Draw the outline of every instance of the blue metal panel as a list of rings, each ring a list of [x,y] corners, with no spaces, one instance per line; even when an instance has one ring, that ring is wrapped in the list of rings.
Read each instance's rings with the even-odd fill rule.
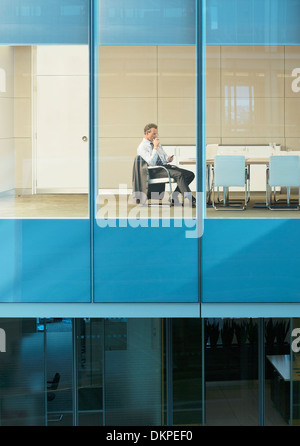
[[[100,44],[135,45],[174,45],[195,44],[196,39],[195,34],[196,6],[196,0],[131,0],[124,2],[124,0],[105,1],[101,0],[99,3],[100,23]]]
[[[209,219],[205,220],[202,248],[202,271],[203,289],[202,302],[300,302],[300,277],[299,272],[300,250],[300,241],[299,237],[300,223],[299,219]]]
[[[201,303],[201,317],[206,318],[268,318],[272,317],[277,318],[296,317],[300,317],[300,307],[298,303],[235,303]]]
[[[94,239],[95,243],[94,250],[95,274],[94,278],[95,302],[198,302],[198,238],[186,238],[187,227],[175,227],[171,220],[171,227],[152,227],[148,220],[144,220],[147,227],[121,227],[117,221],[117,227],[99,227],[95,225]],[[137,219],[137,224],[141,223]]]
[[[300,0],[207,0],[207,44],[234,45],[279,45],[300,44],[300,29],[299,25],[300,9]]]
[[[46,220],[0,220],[0,243],[1,247],[0,256],[1,277],[0,282],[0,302],[90,302],[90,245],[89,220]]]
[[[15,317],[27,317],[38,318],[42,317],[79,318],[86,317],[99,318],[122,318],[126,317],[137,318],[150,318],[154,317],[164,318],[168,317],[185,318],[196,318],[200,316],[200,303],[191,303],[187,304],[183,303],[117,303],[78,303],[74,304],[66,303],[34,303],[29,305],[28,303],[1,303],[0,307],[2,318]]]
[[[125,4],[122,0],[108,1],[101,0],[100,5],[100,44],[132,44],[137,45],[160,44],[168,45],[177,44],[195,44],[196,38],[195,20],[196,14],[196,0],[131,0]],[[300,0],[206,0],[207,10],[207,44],[236,45],[245,44],[264,44],[277,45],[300,44],[300,31],[299,27],[300,7]]]
[[[125,3],[121,0],[101,0],[100,5],[100,44],[132,44],[137,45],[160,44],[194,45],[196,41],[196,0],[130,0]],[[207,8],[207,44],[300,44],[299,18],[300,14],[299,0],[206,0]],[[37,44],[88,44],[88,0],[2,0],[0,6],[0,44],[22,45]]]
[[[17,45],[40,44],[88,44],[88,8],[89,0],[1,0],[0,5],[0,44]]]
[[[0,269],[1,273],[0,278],[0,302],[12,302],[14,299],[15,283],[15,279],[17,267],[17,260],[15,256],[18,230],[18,221],[10,220],[0,220],[0,244],[1,248],[0,253]]]

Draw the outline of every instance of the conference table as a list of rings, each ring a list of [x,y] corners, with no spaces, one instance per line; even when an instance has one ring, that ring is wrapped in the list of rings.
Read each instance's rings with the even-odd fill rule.
[[[247,178],[248,176],[248,186],[250,183],[250,169],[251,165],[264,165],[269,166],[269,157],[265,158],[259,157],[249,157],[245,156],[245,165],[248,170]],[[212,158],[206,160],[207,175],[206,179],[207,183],[207,205],[210,206],[212,205],[211,197],[212,193],[211,170],[214,165],[214,159]],[[196,165],[196,158],[190,158],[183,160],[179,161],[179,165]],[[252,207],[266,208],[267,206],[266,201],[261,203],[257,203]],[[248,196],[250,199],[250,187],[248,187]]]

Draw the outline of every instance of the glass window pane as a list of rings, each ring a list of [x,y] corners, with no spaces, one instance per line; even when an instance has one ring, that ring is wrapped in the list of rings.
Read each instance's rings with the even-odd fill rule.
[[[89,78],[88,45],[17,45],[15,46],[0,46],[0,105],[1,115],[0,138],[2,162],[2,170],[0,186],[0,217],[23,218],[50,218],[55,217],[74,218],[88,218],[88,164],[89,160],[88,137],[89,127],[88,123],[89,109]]]
[[[206,159],[207,217],[212,218],[240,218],[282,218],[282,209],[286,210],[284,218],[299,218],[299,213],[291,212],[299,208],[299,188],[300,166],[299,124],[295,107],[299,100],[299,33],[294,25],[299,7],[296,2],[282,1],[266,2],[257,2],[249,1],[241,2],[225,0],[216,2],[208,6],[207,14],[206,77]],[[247,212],[226,212],[243,209]]]
[[[184,185],[176,184],[157,186],[149,186],[153,193],[152,198],[162,198],[167,205],[172,191],[182,202],[182,195],[190,190],[196,194],[196,127],[196,55],[195,46],[174,46],[106,45],[99,47],[99,207],[98,218],[136,218],[141,214],[148,217],[148,207],[136,207],[136,198],[143,204],[147,198],[148,185],[138,184],[133,180],[133,175],[137,175],[134,167],[135,159],[138,154],[152,167],[158,162],[153,157],[156,151],[151,148],[152,137],[151,130],[143,131],[146,125],[153,124],[154,132],[158,134],[162,149],[160,161],[187,170]],[[177,217],[184,217],[182,206],[164,208],[160,211],[152,209],[152,216]],[[162,167],[150,171],[152,177],[157,179],[155,175],[167,176],[168,172]],[[195,208],[194,210],[185,216],[196,216]],[[177,168],[169,171],[172,178]],[[188,159],[193,160],[187,165]],[[145,146],[139,146],[142,142]],[[136,168],[140,168],[139,163]],[[157,199],[153,203],[158,203]]]
[[[46,337],[46,359],[47,381],[47,426],[69,426],[73,425],[73,371],[72,354],[73,350],[72,337],[72,319],[54,319],[47,319],[46,328],[47,328]]]
[[[286,426],[290,424],[290,338],[291,334],[290,329],[290,319],[275,319],[271,318],[265,320],[265,426]]]
[[[24,302],[83,301],[90,301],[90,228],[88,220],[89,154],[89,81],[88,32],[89,2],[85,0],[53,0],[46,2],[39,0],[23,1],[19,0],[1,1],[0,61],[0,196],[1,242],[3,248],[0,261],[5,270],[1,284],[1,302]],[[79,271],[78,282],[73,289],[74,271]],[[74,239],[80,252],[74,253]],[[39,275],[33,273],[38,263]]]
[[[173,425],[202,425],[202,319],[183,319],[173,319]]]
[[[160,44],[164,43],[172,45],[181,44],[195,44],[195,27],[192,25],[194,20],[196,9],[196,1],[190,0],[152,0],[150,4],[147,0],[134,0],[125,5],[122,0],[115,0],[113,3],[109,0],[100,1],[99,9],[100,20],[102,24],[99,30],[99,37],[101,44],[124,44],[143,45]]]
[[[241,425],[258,425],[259,416],[258,411],[259,407],[258,396],[258,325],[257,320],[247,319],[205,319],[205,378],[206,400],[206,425],[217,425],[221,426],[228,425],[236,426]]]
[[[75,218],[88,218],[89,128],[89,68],[88,45],[88,17],[89,5],[87,0],[52,0],[46,3],[40,0],[32,0],[25,2],[18,0],[1,2],[0,63],[0,113],[1,117],[0,134],[1,177],[0,186],[0,218]]]
[[[88,40],[88,31],[87,27],[88,17],[88,0],[50,0],[46,2],[43,0],[2,0],[0,7],[0,41],[6,44],[22,44],[29,45],[38,43],[43,44],[59,44],[63,43],[80,44],[86,44]]]
[[[109,426],[116,425],[142,425],[146,426],[161,425],[162,421],[162,369],[161,358],[162,352],[161,323],[160,319],[105,319],[105,336],[105,425]]]
[[[183,272],[181,264],[178,271],[177,252],[189,258],[198,259],[198,224],[195,200],[197,189],[196,166],[197,123],[197,69],[195,40],[186,41],[181,32],[177,35],[182,41],[166,39],[165,28],[161,25],[153,43],[145,42],[137,32],[134,41],[127,42],[125,35],[132,30],[131,17],[150,20],[153,15],[171,27],[179,21],[185,30],[195,30],[195,1],[181,2],[172,2],[165,0],[150,5],[134,0],[130,5],[116,2],[113,8],[109,2],[98,2],[99,16],[99,36],[97,56],[97,83],[96,88],[97,116],[96,193],[94,239],[95,265],[95,302],[139,301],[187,301],[198,302],[198,260],[187,266],[187,271]],[[170,259],[169,268],[173,276],[157,291],[157,281],[161,282],[162,268],[154,269],[154,274],[149,276],[148,272],[153,264],[153,245],[162,251],[156,255],[162,259],[167,250]],[[113,260],[115,274],[111,282],[103,279],[110,264],[106,260],[106,251]],[[150,286],[136,289],[133,294],[130,277],[134,275],[140,277],[140,285],[146,280]],[[144,268],[140,262],[139,258],[144,258]],[[180,292],[183,287],[186,291],[185,296]],[[160,146],[154,148],[158,143],[159,135]],[[150,242],[150,250],[145,246]],[[157,162],[166,164],[160,167]]]
[[[0,426],[41,426],[45,425],[46,414],[44,384],[45,386],[44,361],[44,328],[42,323],[39,327],[36,319],[28,319],[0,318],[1,336],[1,344],[0,381],[1,385],[0,400]],[[2,337],[5,333],[5,339]]]
[[[136,218],[183,218],[184,206],[169,207],[169,203],[181,203],[185,194],[187,203],[191,203],[197,192],[196,167],[196,122],[197,118],[196,91],[195,0],[177,2],[176,6],[168,0],[149,5],[144,2],[133,1],[128,7],[117,1],[112,9],[110,2],[99,2],[99,78],[98,95],[99,125],[98,173],[98,200],[97,213],[98,219]],[[140,21],[151,23],[152,33],[148,33],[143,25],[143,37],[140,31]],[[184,217],[191,218],[196,216],[196,208],[187,210]],[[156,208],[141,205],[141,204],[167,204]],[[153,33],[153,26],[157,26],[157,31]],[[152,16],[157,18],[151,21]]]
[[[279,215],[269,211],[269,205],[280,209],[287,204],[280,200],[286,200],[286,187],[288,183],[277,183],[277,198],[280,202],[274,203],[274,196],[270,194],[269,185],[266,189],[266,175],[270,186],[273,185],[270,160],[270,156],[291,155],[290,151],[295,150],[294,155],[298,155],[294,140],[286,137],[292,130],[290,119],[285,119],[293,92],[285,79],[290,79],[290,47],[282,45],[220,45],[206,46],[207,82],[206,94],[207,98],[207,119],[206,123],[207,137],[207,188],[212,190],[207,198],[208,202],[207,216],[212,218],[218,215],[214,208],[223,210],[222,217],[229,216],[228,210],[244,208],[246,202],[246,213],[230,212],[230,217],[257,218],[255,217],[273,218]],[[238,178],[238,171],[242,172],[242,165],[238,168],[237,159],[232,157],[242,157],[246,171]],[[226,179],[224,172],[228,172],[230,178]],[[217,163],[212,171],[213,161]],[[290,198],[296,198],[293,190],[293,194]]]
[[[104,338],[103,334],[104,324],[104,319],[84,318],[76,321],[78,329],[77,345],[78,389],[78,426],[99,426],[103,425],[103,356]]]

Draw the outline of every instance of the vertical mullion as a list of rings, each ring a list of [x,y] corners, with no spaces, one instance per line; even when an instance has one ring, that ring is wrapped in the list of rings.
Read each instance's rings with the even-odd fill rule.
[[[205,319],[201,318],[202,329],[201,346],[201,353],[202,373],[202,425],[205,426],[205,340]]]
[[[105,353],[106,349],[106,341],[105,334],[106,336],[105,318],[103,318],[102,333],[102,340],[103,338],[102,347],[102,355],[103,353],[102,362],[102,390],[103,388],[102,397],[103,417],[103,426],[106,426],[106,357]]]
[[[293,353],[294,355],[292,348],[293,336],[292,338],[293,324],[294,323],[293,318],[290,318],[290,364],[290,422],[290,426],[293,426]]]
[[[196,30],[196,76],[197,80],[196,87],[197,130],[196,138],[197,142],[196,146],[197,148],[196,158],[197,172],[197,199],[198,207],[197,211],[198,227],[198,301],[200,304],[199,318],[202,325],[201,352],[202,374],[202,425],[205,425],[205,366],[204,321],[201,317],[202,285],[202,256],[201,235],[203,230],[204,218],[206,214],[206,132],[206,41],[206,0],[196,0],[196,22],[195,26]],[[199,204],[199,196],[201,198]],[[200,221],[200,229],[199,226],[199,219]]]
[[[73,318],[72,321],[72,378],[72,390],[73,410],[73,426],[78,426],[78,319]]]
[[[44,404],[45,410],[45,426],[48,426],[48,410],[47,391],[47,319],[45,318],[43,319],[44,329],[44,378],[45,398],[45,406]]]
[[[265,341],[265,337],[264,318],[260,318],[258,321],[258,372],[259,394],[259,425],[264,427],[265,421]]]
[[[97,6],[98,0],[89,0],[89,21],[88,25],[89,35],[89,39],[88,43],[89,47],[89,207],[90,229],[90,260],[91,264],[90,268],[91,286],[91,303],[94,303],[94,232],[95,214],[96,196],[95,192],[96,187],[95,176],[95,163],[96,131],[97,127],[96,116],[96,107],[97,103],[96,92],[97,91],[96,84],[96,70],[97,38],[96,34],[98,17],[97,12]]]
[[[201,198],[199,208],[197,209],[199,217],[201,220],[205,214],[206,216],[206,202],[205,198],[206,185],[205,181],[206,177],[206,149],[205,151],[206,143],[206,63],[205,57],[206,51],[206,0],[197,0],[196,3],[196,60],[197,89],[196,93],[197,113],[197,159],[197,190],[198,194]]]
[[[167,425],[172,427],[173,423],[173,348],[172,323],[172,319],[168,318],[166,320],[166,386],[167,390],[166,394],[167,400],[167,414],[166,412],[167,420]]]

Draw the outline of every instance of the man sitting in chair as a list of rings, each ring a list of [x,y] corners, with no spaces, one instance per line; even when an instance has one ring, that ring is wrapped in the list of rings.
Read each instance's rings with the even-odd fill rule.
[[[150,123],[145,126],[144,131],[144,138],[138,147],[137,152],[147,163],[150,166],[158,166],[162,165],[167,168],[171,177],[176,181],[177,185],[173,195],[172,204],[177,205],[184,205],[184,199],[187,198],[189,203],[192,207],[196,207],[196,200],[191,191],[189,185],[193,180],[195,176],[194,173],[188,170],[182,169],[174,165],[168,164],[172,162],[173,158],[173,155],[168,157],[160,144],[158,136],[157,124]],[[166,177],[166,173],[164,169],[156,169],[151,172],[151,178],[161,178]],[[178,198],[179,193],[182,193],[183,200],[181,204]]]

